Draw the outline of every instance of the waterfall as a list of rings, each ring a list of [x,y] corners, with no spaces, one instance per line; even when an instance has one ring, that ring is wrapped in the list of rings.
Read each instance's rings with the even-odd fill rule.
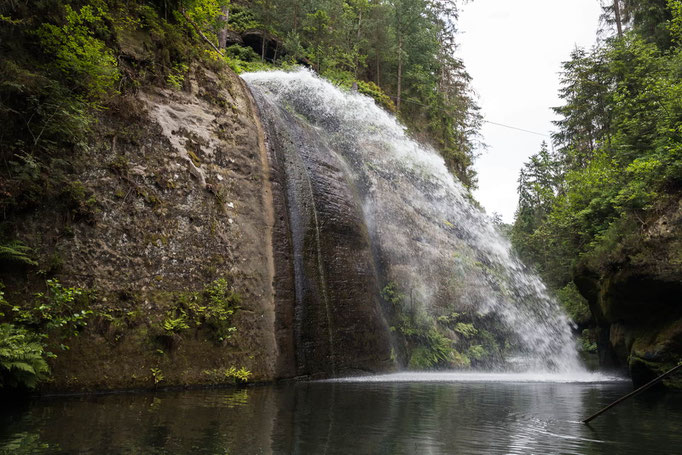
[[[282,186],[291,239],[295,279],[297,340],[296,357],[299,372],[310,368],[311,357],[329,365],[325,370],[329,375],[353,366],[352,356],[374,344],[382,353],[376,357],[384,362],[396,340],[388,328],[391,316],[377,294],[390,281],[403,290],[413,316],[437,325],[438,318],[466,313],[498,322],[493,326],[505,334],[508,354],[524,359],[525,368],[559,371],[580,370],[569,321],[541,281],[516,258],[507,239],[475,204],[466,189],[449,173],[443,159],[433,149],[410,138],[402,124],[364,95],[340,90],[307,70],[248,73],[243,75],[259,106],[271,151],[271,158],[284,174]],[[377,338],[372,343],[362,342],[343,359],[343,353],[362,327]],[[362,288],[353,299],[343,300],[345,285],[351,294],[356,287]]]

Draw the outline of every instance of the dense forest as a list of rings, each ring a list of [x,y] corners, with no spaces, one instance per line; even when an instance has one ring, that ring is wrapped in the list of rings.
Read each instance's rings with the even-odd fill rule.
[[[535,264],[547,283],[556,290],[560,299],[582,330],[594,325],[594,321],[584,298],[575,284],[586,269],[603,277],[627,267],[657,263],[660,270],[680,264],[682,251],[674,242],[653,248],[652,242],[657,236],[655,230],[667,224],[677,211],[682,185],[682,2],[673,0],[605,2],[603,21],[604,26],[599,43],[591,50],[575,49],[563,66],[560,94],[563,105],[554,109],[560,118],[555,124],[552,148],[546,144],[524,165],[519,178],[519,205],[512,231],[512,239],[517,250],[528,263]],[[588,349],[595,349],[596,334],[588,329],[584,343]],[[673,308],[666,316],[672,319],[677,310]],[[658,300],[652,292],[650,299]]]

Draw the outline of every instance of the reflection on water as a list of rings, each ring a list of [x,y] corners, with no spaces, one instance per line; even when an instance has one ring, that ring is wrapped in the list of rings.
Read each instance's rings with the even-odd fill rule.
[[[153,394],[125,394],[39,400],[19,409],[0,411],[0,453],[159,454],[182,453],[213,454],[591,454],[675,454],[682,445],[682,395],[647,393],[624,404],[594,421],[590,428],[578,421],[628,391],[630,387],[624,383],[442,382],[394,382],[315,382],[223,390],[172,392]]]

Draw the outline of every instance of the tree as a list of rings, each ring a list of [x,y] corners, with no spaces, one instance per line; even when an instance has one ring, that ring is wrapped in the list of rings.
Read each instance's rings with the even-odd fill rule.
[[[415,36],[421,30],[430,24],[423,24],[425,18],[423,14],[427,10],[425,0],[389,0],[393,9],[393,25],[397,43],[396,57],[397,55],[396,107],[399,112],[401,108],[401,103],[404,63],[408,55],[405,49],[406,45],[406,41]]]

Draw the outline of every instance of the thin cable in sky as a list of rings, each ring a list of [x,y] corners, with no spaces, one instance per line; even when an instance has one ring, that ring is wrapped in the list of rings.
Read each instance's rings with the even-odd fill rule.
[[[484,123],[487,123],[495,125],[524,132],[541,136],[546,137],[551,137],[550,135],[541,133],[517,127],[499,123],[487,120],[483,120]]]
[[[517,127],[496,122],[483,119],[482,122],[520,131],[528,133],[545,137],[551,137],[550,135],[537,132]],[[413,99],[409,98],[404,98],[402,101],[418,105],[425,107],[431,108],[433,107],[428,106]],[[442,111],[446,113],[446,109],[435,108]],[[391,99],[396,99],[396,97],[388,95]]]

